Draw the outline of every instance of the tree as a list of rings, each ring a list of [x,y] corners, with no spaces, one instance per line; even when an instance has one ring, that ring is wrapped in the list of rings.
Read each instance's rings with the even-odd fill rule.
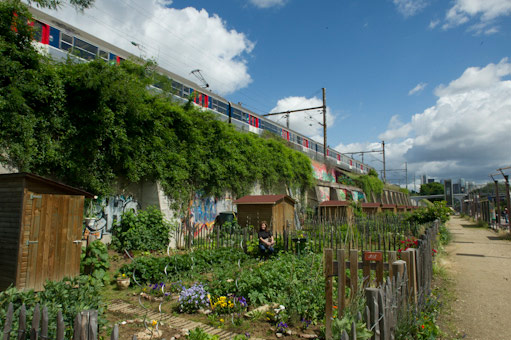
[[[420,190],[420,195],[437,195],[444,194],[444,186],[441,184],[437,182],[431,182],[433,183],[422,184]]]
[[[172,102],[170,93],[150,91],[149,87],[157,78],[153,62],[141,66],[128,60],[118,65],[112,65],[100,59],[85,63],[76,63],[70,59],[64,63],[56,63],[36,53],[31,43],[32,29],[26,22],[30,15],[25,6],[16,1],[0,2],[0,127],[0,162],[22,171],[34,172],[101,195],[109,195],[123,182],[159,181],[167,195],[183,208],[197,192],[207,195],[220,196],[228,191],[237,196],[246,195],[257,181],[267,192],[284,185],[303,192],[312,186],[314,182],[310,160],[303,154],[286,147],[282,140],[264,139],[252,134],[239,132],[232,125],[219,121],[213,113],[203,111],[190,104],[185,106]]]
[[[40,7],[52,9],[57,9],[62,5],[63,1],[61,0],[28,0],[29,5],[30,4],[34,3]],[[82,10],[85,9],[89,8],[94,4],[95,0],[69,0],[69,3],[78,9]]]

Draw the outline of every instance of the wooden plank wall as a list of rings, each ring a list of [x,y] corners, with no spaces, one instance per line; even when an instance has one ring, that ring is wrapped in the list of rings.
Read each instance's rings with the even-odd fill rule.
[[[261,204],[246,204],[241,205],[237,206],[238,215],[237,213],[238,223],[240,226],[247,227],[250,225],[254,226],[256,230],[260,230],[259,229],[260,222],[264,220],[273,228],[272,217],[272,204],[265,205]]]
[[[6,288],[11,284],[15,283],[17,266],[19,233],[22,215],[23,189],[23,178],[15,178],[17,179],[0,180],[0,274],[0,291]]]
[[[45,280],[60,280],[65,277],[79,275],[79,269],[81,242],[73,242],[81,239],[81,234],[83,214],[83,196],[38,194],[27,191],[25,197],[23,231],[20,250],[21,257],[17,288],[22,289],[29,289],[42,290]],[[27,241],[32,242],[27,245]]]

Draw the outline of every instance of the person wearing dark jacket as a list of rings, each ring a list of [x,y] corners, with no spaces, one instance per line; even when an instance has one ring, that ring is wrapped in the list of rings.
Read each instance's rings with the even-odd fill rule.
[[[275,243],[274,239],[272,235],[268,230],[266,221],[262,221],[260,227],[260,229],[258,233],[259,245],[259,249],[262,254],[271,254],[275,251],[273,247]]]

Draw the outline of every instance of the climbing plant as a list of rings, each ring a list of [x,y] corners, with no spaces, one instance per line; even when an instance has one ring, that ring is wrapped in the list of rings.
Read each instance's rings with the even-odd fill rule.
[[[202,111],[190,103],[184,106],[172,101],[169,92],[156,92],[149,89],[151,84],[163,81],[155,73],[154,62],[141,65],[128,61],[114,66],[100,59],[85,63],[76,63],[70,59],[63,63],[54,62],[38,54],[31,43],[32,28],[12,13],[18,13],[25,18],[31,18],[23,4],[16,1],[0,2],[0,113],[0,163],[25,171],[51,177],[100,195],[112,194],[117,182],[159,181],[174,203],[184,205],[199,189],[205,194],[218,196],[228,191],[237,196],[245,195],[257,181],[267,191],[283,185],[304,191],[314,183],[310,160],[304,155],[285,146],[284,142],[237,131],[229,124],[219,121],[214,113]],[[13,19],[17,28],[16,32],[12,30]]]

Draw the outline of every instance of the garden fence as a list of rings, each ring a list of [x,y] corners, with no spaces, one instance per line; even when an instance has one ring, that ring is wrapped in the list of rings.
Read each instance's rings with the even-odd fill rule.
[[[420,310],[426,304],[426,299],[431,293],[431,287],[434,246],[440,222],[435,222],[413,243],[414,247],[399,252],[389,251],[386,258],[383,251],[367,251],[336,249],[337,260],[334,262],[334,250],[329,248],[324,250],[325,268],[325,283],[326,305],[325,316],[326,340],[332,339],[332,324],[334,300],[332,295],[334,279],[337,275],[337,303],[338,317],[341,317],[347,306],[346,292],[348,287],[350,293],[348,299],[354,299],[362,286],[366,299],[366,307],[362,317],[366,324],[367,328],[373,332],[372,339],[385,340],[392,339],[398,320],[412,310]],[[342,335],[342,339],[356,339],[355,328],[353,324],[349,337],[347,332]],[[359,283],[359,269],[363,273],[361,285]],[[384,280],[384,271],[388,274]]]
[[[292,230],[288,228],[280,233],[274,233],[277,248],[287,251],[296,251],[303,248],[305,243],[309,250],[320,253],[326,248],[342,249],[381,250],[386,254],[390,251],[397,251],[406,240],[411,237],[418,237],[424,226],[407,222],[400,216],[387,216],[383,215],[360,218],[320,219],[310,219],[303,222],[300,230]],[[240,227],[233,225],[208,227],[204,225],[199,227],[183,227],[176,231],[175,238],[179,249],[203,248],[210,249],[222,247],[238,247],[246,250],[251,245],[258,245],[257,230],[253,228]]]
[[[34,340],[41,339],[49,339],[49,331],[50,321],[48,317],[48,309],[44,305],[41,310],[38,303],[33,310],[31,325],[27,325],[27,311],[24,303],[19,310],[18,325],[17,329],[13,329],[14,311],[12,301],[8,307],[5,319],[3,323],[3,332],[0,339],[5,340],[15,339],[19,340],[26,339]],[[72,329],[73,331],[73,340],[98,340],[98,311],[94,310],[85,310],[76,315]],[[56,319],[56,340],[65,340],[66,327],[63,317],[62,312],[59,310]],[[111,340],[118,340],[120,336],[117,323],[112,330]],[[137,335],[133,335],[133,340],[137,339]]]

